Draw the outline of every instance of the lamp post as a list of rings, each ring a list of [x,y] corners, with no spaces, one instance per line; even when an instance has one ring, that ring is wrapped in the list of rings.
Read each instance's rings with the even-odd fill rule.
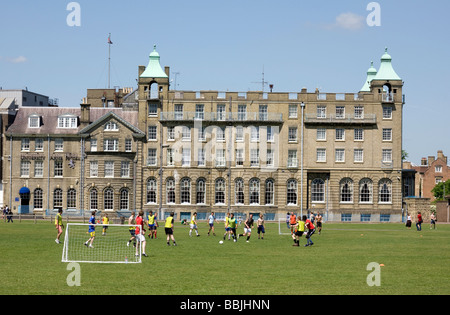
[[[304,136],[304,111],[305,105],[303,101],[300,105],[301,107],[301,182],[300,205],[301,215],[303,218],[303,156]]]
[[[160,158],[159,165],[160,163],[159,173],[159,177],[160,181],[159,186],[159,210],[158,217],[161,218],[162,218],[162,200],[163,196],[162,192],[163,180],[163,149],[169,147],[169,145],[164,145],[162,142],[163,135],[162,130],[160,134],[161,139],[160,144]]]

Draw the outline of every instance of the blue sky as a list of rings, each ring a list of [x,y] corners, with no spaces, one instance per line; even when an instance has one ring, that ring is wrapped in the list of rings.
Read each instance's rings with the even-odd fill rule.
[[[369,1],[359,0],[326,1],[280,0],[235,0],[219,1],[213,0],[117,1],[79,0],[81,26],[67,26],[67,5],[72,1],[60,0],[34,1],[3,1],[1,5],[0,34],[0,86],[4,89],[28,89],[60,100],[60,107],[78,107],[88,88],[107,88],[108,33],[112,33],[112,51],[111,86],[136,87],[138,65],[147,65],[149,55],[155,43],[163,66],[170,66],[172,74],[178,71],[177,84],[179,89],[192,90],[248,91],[260,89],[263,66],[266,81],[274,85],[274,91],[295,92],[305,87],[310,91],[320,88],[324,92],[358,92],[364,82],[371,60],[377,69],[384,49],[388,47],[396,71],[405,82],[406,104],[404,108],[403,145],[413,163],[419,164],[421,157],[436,155],[437,150],[444,150],[444,154],[450,155],[450,126],[448,122],[450,101],[449,58],[450,0],[421,1],[403,0],[376,1],[380,6],[380,26],[369,27],[366,22]]]

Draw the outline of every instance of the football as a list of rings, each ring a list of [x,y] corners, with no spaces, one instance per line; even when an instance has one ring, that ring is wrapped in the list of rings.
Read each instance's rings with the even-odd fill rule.
[[[223,243],[222,239],[220,242],[219,240],[219,244],[223,244]]]

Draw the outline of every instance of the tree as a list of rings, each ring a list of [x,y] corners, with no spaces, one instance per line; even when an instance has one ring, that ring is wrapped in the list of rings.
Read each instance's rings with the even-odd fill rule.
[[[447,182],[441,182],[436,185],[435,186],[432,190],[432,194],[433,193],[436,200],[444,200],[444,184],[445,186],[445,195],[450,195],[450,180],[445,181]]]
[[[407,156],[408,158],[408,153],[404,150],[401,151],[402,155],[402,161],[406,160]]]

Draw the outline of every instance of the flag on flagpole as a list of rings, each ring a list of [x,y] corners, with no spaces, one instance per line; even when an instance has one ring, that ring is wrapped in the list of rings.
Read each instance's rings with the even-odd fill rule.
[[[114,43],[111,41],[111,34],[109,34],[108,40],[108,44],[110,44],[110,45]]]

